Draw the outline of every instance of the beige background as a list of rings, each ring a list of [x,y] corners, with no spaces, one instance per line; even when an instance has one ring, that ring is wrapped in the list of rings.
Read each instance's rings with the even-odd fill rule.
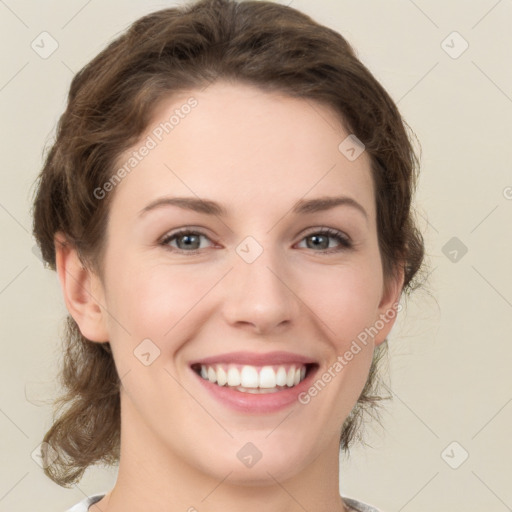
[[[512,240],[510,228],[512,217],[512,58],[512,1],[376,0],[283,0],[342,33],[356,48],[361,58],[388,90],[423,144],[422,173],[417,201],[420,224],[425,233],[431,270],[429,289],[412,296],[390,338],[390,377],[394,397],[383,416],[385,430],[369,427],[368,440],[372,447],[354,449],[351,459],[342,461],[341,493],[374,504],[386,512],[471,512],[512,510],[512,444],[510,437],[512,418],[511,336],[512,290]],[[65,310],[55,274],[44,269],[34,250],[29,209],[32,185],[42,162],[42,151],[64,106],[68,87],[73,74],[137,17],[176,2],[137,0],[59,0],[45,1],[1,0],[0,5],[0,30],[3,42],[0,74],[1,154],[0,226],[1,230],[0,301],[2,339],[0,421],[1,434],[0,511],[61,512],[87,495],[109,490],[115,482],[115,470],[92,468],[74,489],[62,489],[48,479],[31,456],[49,425],[51,408],[46,401],[55,390],[53,382],[59,358],[59,337]],[[43,60],[30,45],[45,30],[59,43],[56,52]],[[466,42],[470,47],[455,59]],[[462,256],[461,243],[468,249]]]

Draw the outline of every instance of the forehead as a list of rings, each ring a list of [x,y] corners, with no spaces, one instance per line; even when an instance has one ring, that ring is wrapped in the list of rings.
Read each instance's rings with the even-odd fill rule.
[[[351,196],[364,204],[371,218],[375,215],[369,156],[364,152],[352,162],[339,147],[349,135],[335,111],[320,103],[275,92],[266,92],[254,86],[217,82],[202,90],[194,90],[162,100],[155,108],[152,119],[140,141],[118,158],[116,169],[124,168],[127,172],[116,188],[112,207],[121,206],[125,209],[138,211],[151,201],[164,195],[212,198],[229,206],[234,212],[264,206],[267,212],[278,205],[280,210],[302,198],[341,194]]]

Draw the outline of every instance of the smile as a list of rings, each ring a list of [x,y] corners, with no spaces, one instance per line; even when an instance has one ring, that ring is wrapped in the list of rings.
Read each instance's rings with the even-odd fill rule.
[[[201,393],[206,392],[206,396],[210,397],[227,408],[245,414],[261,414],[277,412],[298,404],[298,396],[310,386],[320,366],[316,359],[302,354],[280,351],[261,353],[243,351],[224,353],[190,361],[189,367],[199,387],[194,389]]]
[[[219,364],[197,364],[192,366],[193,370],[204,379],[218,386],[231,388],[241,392],[257,394],[273,393],[285,390],[296,386],[305,379],[308,369],[311,365],[305,364],[267,365],[263,366],[243,365],[224,363]]]

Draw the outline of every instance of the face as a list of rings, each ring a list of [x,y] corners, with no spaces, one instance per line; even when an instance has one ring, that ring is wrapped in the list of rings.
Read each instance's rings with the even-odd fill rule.
[[[135,453],[151,453],[221,480],[230,471],[232,480],[255,484],[268,482],[270,474],[280,481],[312,467],[315,463],[337,460],[339,434],[366,381],[375,345],[382,342],[393,324],[393,306],[399,294],[399,283],[385,288],[377,237],[375,199],[368,155],[363,152],[356,160],[348,159],[338,146],[349,135],[334,112],[322,105],[247,86],[218,82],[201,91],[193,91],[162,102],[141,141],[119,159],[118,168],[128,163],[130,170],[112,191],[103,280],[97,284],[103,307],[101,321],[108,335],[122,386],[122,434]],[[174,113],[173,125],[166,124]]]

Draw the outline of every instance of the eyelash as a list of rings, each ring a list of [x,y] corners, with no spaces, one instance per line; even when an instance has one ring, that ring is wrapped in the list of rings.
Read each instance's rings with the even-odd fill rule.
[[[327,235],[332,238],[336,239],[339,243],[339,247],[317,251],[313,251],[322,254],[330,254],[348,250],[353,248],[352,243],[348,237],[341,232],[327,227],[322,227],[305,235],[301,241],[314,235]],[[183,253],[194,254],[198,253],[203,249],[185,250],[169,246],[169,242],[184,235],[191,235],[202,236],[209,239],[208,236],[200,231],[196,231],[188,228],[184,228],[180,230],[169,234],[161,240],[160,245],[165,247],[174,252]]]

